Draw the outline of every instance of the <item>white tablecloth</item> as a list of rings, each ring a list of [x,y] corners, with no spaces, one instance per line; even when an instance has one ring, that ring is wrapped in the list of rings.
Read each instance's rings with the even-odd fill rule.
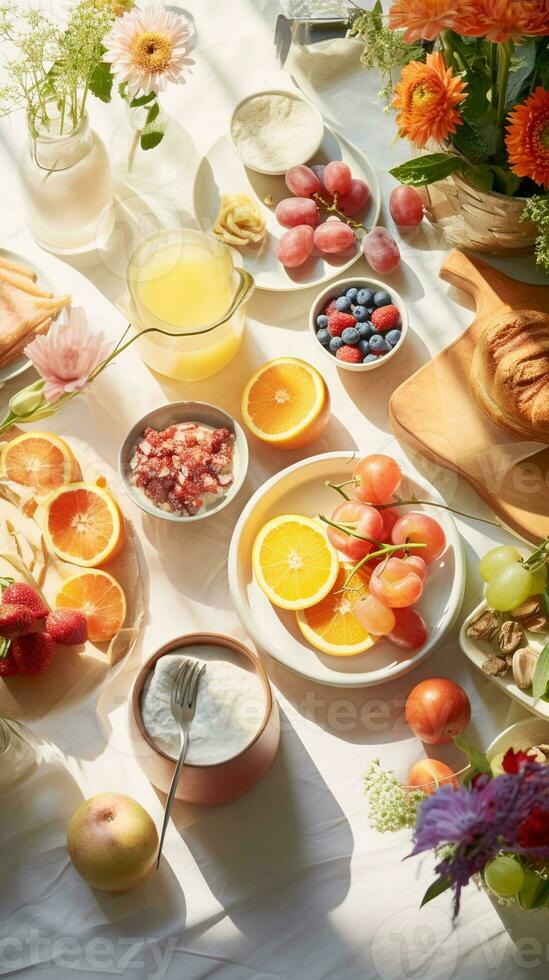
[[[76,704],[66,704],[33,726],[47,757],[32,777],[3,798],[0,811],[1,857],[0,973],[51,978],[107,975],[194,980],[198,978],[304,980],[370,978],[440,980],[470,976],[480,980],[547,976],[547,951],[533,946],[519,950],[510,943],[486,897],[469,887],[457,927],[453,928],[447,895],[419,912],[419,900],[433,876],[431,858],[402,862],[410,847],[408,833],[382,837],[368,827],[361,774],[374,757],[403,773],[424,751],[403,723],[403,703],[412,684],[433,674],[453,677],[467,689],[474,709],[468,737],[484,745],[519,711],[461,655],[454,631],[420,670],[391,684],[350,693],[311,684],[266,660],[282,715],[282,741],[274,767],[251,792],[232,805],[207,810],[176,804],[161,871],[134,893],[115,897],[91,891],[70,866],[65,844],[67,821],[81,799],[106,790],[118,790],[137,798],[160,824],[164,801],[143,775],[127,745],[127,696],[136,667],[162,642],[182,632],[211,627],[245,638],[229,599],[225,561],[232,528],[245,500],[269,475],[300,457],[295,453],[275,455],[254,443],[248,480],[238,500],[217,518],[180,531],[132,510],[142,545],[149,597],[145,630],[129,662],[113,681]],[[391,443],[386,404],[391,391],[410,373],[459,335],[470,319],[469,301],[436,279],[446,247],[426,222],[401,240],[402,267],[390,280],[410,305],[412,333],[402,354],[377,375],[347,379],[327,365],[306,334],[306,315],[315,290],[288,294],[256,293],[250,305],[246,338],[237,360],[211,381],[183,385],[153,377],[131,349],[92,389],[47,425],[94,446],[108,476],[114,472],[119,441],[138,416],[169,399],[199,397],[238,415],[241,386],[255,367],[270,357],[290,352],[314,362],[327,377],[334,406],[330,426],[310,453],[349,448],[371,451]],[[197,28],[196,70],[187,86],[169,91],[163,104],[193,138],[195,148],[170,185],[162,184],[149,196],[152,210],[187,216],[195,161],[226,128],[231,106],[246,93],[288,80],[275,61],[272,37],[278,6],[274,0],[188,0]],[[381,178],[385,200],[394,183],[385,171],[409,153],[407,145],[394,145],[394,118],[383,114],[377,100],[378,80],[361,72],[356,44],[337,42],[327,51],[294,52],[287,67],[332,123],[367,151]],[[38,250],[25,231],[16,166],[23,136],[21,120],[15,118],[0,125],[2,244],[39,261],[55,280],[116,336],[126,322],[99,299],[90,282],[113,302],[123,289],[121,253],[89,254],[64,265]],[[460,519],[468,566],[467,611],[478,598],[477,556],[506,534]],[[451,474],[414,460],[450,501],[466,512],[488,515],[477,496]],[[113,150],[119,138],[120,106],[92,106],[93,123]],[[518,277],[536,279],[531,259],[498,263]],[[17,386],[13,383],[0,392],[2,406]],[[65,4],[54,0],[48,7],[60,14]],[[452,749],[439,754],[451,761]]]

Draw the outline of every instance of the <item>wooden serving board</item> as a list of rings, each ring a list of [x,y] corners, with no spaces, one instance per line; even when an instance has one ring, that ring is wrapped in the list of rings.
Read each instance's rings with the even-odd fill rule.
[[[480,260],[471,258],[459,251],[452,251],[442,265],[439,275],[445,281],[471,294],[476,302],[476,314],[470,327],[452,344],[398,387],[391,397],[389,410],[392,427],[398,437],[437,462],[456,471],[469,482],[494,511],[503,524],[533,544],[549,536],[549,447],[544,443],[522,440],[491,422],[474,400],[469,383],[469,371],[474,349],[484,328],[496,317],[508,310],[534,310],[549,313],[549,286],[529,285],[513,280]]]

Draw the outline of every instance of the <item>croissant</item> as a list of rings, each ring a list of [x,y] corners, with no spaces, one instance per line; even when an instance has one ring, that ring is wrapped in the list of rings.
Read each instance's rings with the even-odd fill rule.
[[[476,400],[493,422],[509,431],[526,439],[549,443],[549,315],[538,311],[522,310],[503,313],[486,327],[475,350],[470,369],[470,382]]]

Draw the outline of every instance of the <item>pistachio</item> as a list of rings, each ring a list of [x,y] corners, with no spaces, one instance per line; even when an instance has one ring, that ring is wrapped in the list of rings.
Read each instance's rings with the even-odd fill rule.
[[[544,751],[538,746],[532,746],[527,750],[527,754],[535,761],[541,764],[545,764],[547,761],[547,757]]]
[[[528,631],[536,633],[542,633],[547,632],[548,626],[547,617],[541,613],[539,613],[522,620],[522,626]]]
[[[471,622],[467,628],[466,635],[472,639],[491,639],[496,633],[499,628],[500,623],[500,619],[497,613],[493,610],[488,608],[480,612]]]
[[[549,758],[549,744],[544,743],[541,743],[535,747],[542,751],[548,760]]]
[[[521,690],[525,690],[531,686],[533,681],[536,665],[540,655],[526,646],[517,650],[513,657],[512,668],[514,681]]]
[[[492,656],[487,658],[482,665],[483,672],[490,676],[501,676],[507,673],[508,667],[506,660],[498,656]]]
[[[535,615],[539,613],[542,607],[541,605],[542,599],[538,594],[530,597],[523,603],[510,611],[510,616],[515,619],[521,620]]]
[[[524,637],[524,632],[522,627],[519,623],[512,620],[508,620],[501,625],[498,636],[498,644],[500,649],[503,654],[509,654],[513,653],[520,647]]]

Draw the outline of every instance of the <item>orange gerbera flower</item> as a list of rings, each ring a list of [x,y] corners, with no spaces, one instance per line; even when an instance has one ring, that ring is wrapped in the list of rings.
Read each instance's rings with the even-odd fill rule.
[[[393,105],[398,109],[397,120],[401,136],[405,136],[421,148],[431,139],[440,142],[456,131],[456,127],[463,121],[456,108],[466,97],[466,84],[461,77],[454,75],[453,68],[446,68],[443,55],[440,51],[427,55],[426,63],[413,61],[403,68],[400,81],[395,87]]]
[[[473,0],[472,8],[460,14],[457,19],[459,33],[471,36],[482,36],[495,43],[502,43],[519,38],[524,35],[544,35],[549,32],[549,0]]]
[[[529,177],[537,183],[549,187],[549,91],[538,86],[533,93],[521,104],[515,107],[509,115],[509,123],[506,136],[506,143],[510,167],[519,177]]]
[[[420,39],[433,40],[445,29],[457,30],[458,17],[455,11],[455,6],[460,6],[465,14],[473,16],[473,0],[463,0],[462,4],[457,4],[451,0],[395,0],[389,11],[389,24],[392,29],[405,29],[404,40],[408,43],[413,43]]]

